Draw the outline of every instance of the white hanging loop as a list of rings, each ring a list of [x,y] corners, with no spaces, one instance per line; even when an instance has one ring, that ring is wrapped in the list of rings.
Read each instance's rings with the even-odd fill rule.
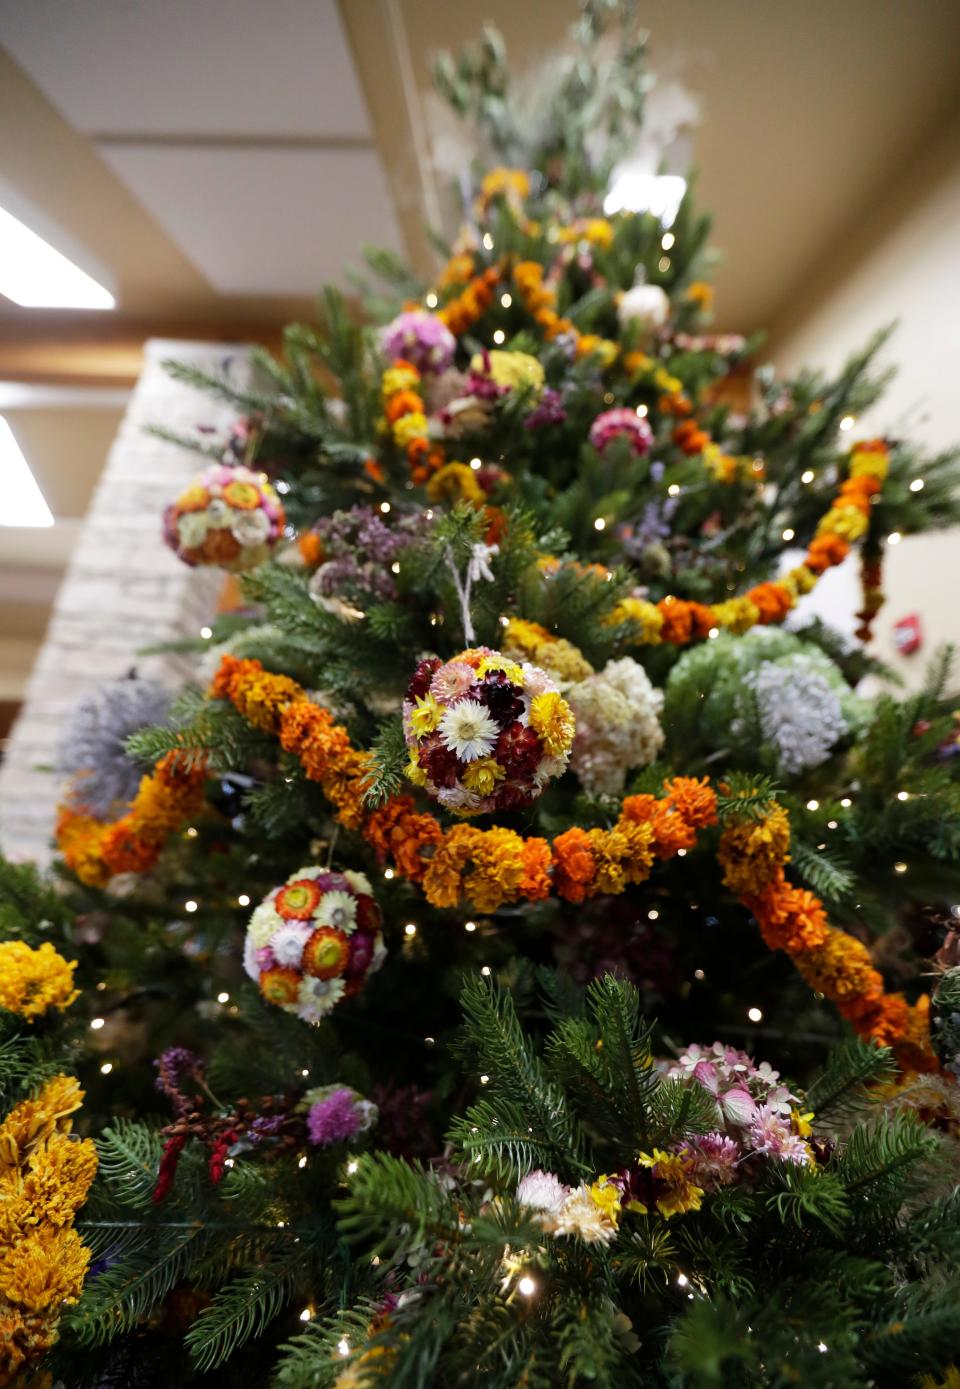
[[[493,582],[494,576],[490,566],[490,559],[499,553],[499,546],[476,542],[472,547],[463,579],[458,571],[451,548],[446,546],[445,557],[452,576],[460,605],[460,614],[465,640],[468,646],[473,646],[475,639],[475,634],[470,605],[471,592],[474,582],[481,580]]]

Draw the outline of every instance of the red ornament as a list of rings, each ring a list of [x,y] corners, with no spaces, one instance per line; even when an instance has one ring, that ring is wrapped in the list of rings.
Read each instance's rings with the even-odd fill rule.
[[[895,645],[899,653],[903,655],[913,655],[922,647],[923,638],[921,620],[919,614],[914,613],[903,618],[894,624],[893,632]]]

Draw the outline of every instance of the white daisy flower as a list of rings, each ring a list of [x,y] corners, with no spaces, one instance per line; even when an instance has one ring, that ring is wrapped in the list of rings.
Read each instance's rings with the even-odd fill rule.
[[[439,734],[444,746],[455,753],[461,760],[469,762],[489,755],[495,746],[500,730],[487,709],[476,701],[464,699],[446,710],[439,724]]]
[[[218,529],[230,527],[235,513],[228,503],[221,499],[214,499],[209,504],[207,510],[211,525]]]
[[[269,944],[273,935],[285,925],[284,919],[276,912],[273,902],[268,900],[261,903],[254,911],[251,916],[248,928],[248,939],[253,941],[255,950]]]
[[[185,513],[177,522],[177,530],[181,546],[186,549],[191,549],[202,545],[211,526],[211,518],[206,510]]]
[[[266,540],[270,532],[271,525],[270,520],[265,511],[259,509],[232,513],[228,523],[235,538],[242,546],[255,546]]]
[[[288,1005],[288,1011],[292,1011],[305,1022],[316,1022],[332,1010],[344,992],[345,986],[342,979],[321,980],[312,976],[305,976],[299,985],[297,1005]]]
[[[344,870],[343,876],[345,877],[350,885],[357,893],[373,896],[373,889],[371,883],[365,874],[359,871],[351,870]]]
[[[285,967],[298,968],[301,962],[304,946],[313,931],[312,925],[305,925],[295,922],[287,922],[271,940],[270,945],[277,964]]]
[[[313,920],[319,925],[333,927],[348,935],[355,929],[357,906],[355,897],[351,893],[333,888],[324,894],[314,914]]]

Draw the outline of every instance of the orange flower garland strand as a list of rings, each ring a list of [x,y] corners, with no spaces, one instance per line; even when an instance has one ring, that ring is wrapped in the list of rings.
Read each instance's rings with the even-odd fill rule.
[[[204,763],[191,763],[176,753],[168,753],[157,763],[153,773],[143,778],[128,811],[115,822],[101,822],[68,805],[60,806],[56,828],[56,840],[66,863],[81,880],[91,885],[102,886],[114,875],[126,872],[145,872],[155,864],[169,835],[203,807],[206,772]]]
[[[443,909],[470,900],[479,911],[492,912],[508,902],[544,900],[553,893],[574,904],[599,895],[615,895],[648,878],[655,860],[667,860],[696,846],[698,831],[717,823],[717,795],[706,779],[677,777],[664,782],[664,796],[627,796],[611,829],[573,827],[550,841],[497,826],[485,830],[462,823],[445,830],[434,814],[416,810],[412,796],[393,796],[373,810],[363,800],[372,765],[371,754],[352,747],[348,733],[291,678],[266,672],[259,661],[224,656],[209,693],[228,700],[254,726],[278,738],[283,749],[297,756],[308,779],[319,783],[343,827],[359,832],[391,870],[421,886],[428,903]],[[820,899],[788,883],[783,872],[791,839],[786,811],[773,801],[762,819],[726,826],[717,852],[726,885],[756,917],[767,946],[785,951],[810,987],[830,998],[858,1032],[894,1048],[902,1064],[916,1070],[937,1069],[929,1043],[928,998],[911,1007],[900,994],[887,994],[863,943],[828,924]],[[139,871],[126,847],[134,837],[128,822],[142,816],[144,787],[162,786],[178,763],[168,753],[152,778],[145,778],[131,811],[114,826],[99,825],[78,851],[76,824],[62,817],[57,838],[64,855],[85,882],[103,883],[114,872]],[[146,866],[154,862],[164,838],[196,808],[198,769],[187,775],[191,801],[178,820],[173,808],[187,800],[174,794],[151,823]]]

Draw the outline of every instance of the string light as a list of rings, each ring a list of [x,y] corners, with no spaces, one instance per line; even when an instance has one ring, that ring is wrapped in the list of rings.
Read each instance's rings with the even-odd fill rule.
[[[207,640],[211,638],[213,634],[212,629],[208,626],[203,626],[200,630],[200,635],[202,639]]]
[[[478,457],[473,457],[470,461],[470,468],[476,471],[482,467],[482,460]]]
[[[845,431],[852,429],[856,419],[852,415],[847,415],[840,420],[839,425],[840,430]]]
[[[409,937],[416,936],[417,928],[415,923],[410,922],[405,925],[404,930],[405,935]]]
[[[648,412],[648,406],[645,404],[641,404],[636,407],[636,413],[638,417],[643,418],[647,416]]]
[[[489,1075],[485,1074],[481,1074],[479,1078],[482,1085],[488,1084],[490,1079]]]
[[[679,485],[675,483],[669,485],[667,490],[669,496],[675,496],[679,495],[680,489]]]
[[[689,1279],[683,1272],[678,1273],[676,1281],[678,1286],[685,1287],[689,1284]]]
[[[483,248],[489,251],[493,249],[494,243],[492,235],[488,232],[484,232],[482,239]]]
[[[197,911],[198,907],[198,903],[194,900],[190,899],[184,904],[184,908],[187,913],[193,913]]]
[[[300,1073],[302,1077],[307,1078],[310,1073],[308,1068],[302,1068]]]
[[[347,1173],[351,1175],[355,1174],[359,1166],[358,1161],[354,1159],[347,1163]]]
[[[112,1072],[113,1066],[111,1062],[106,1062],[101,1065],[100,1070],[103,1075],[108,1075]]]
[[[671,262],[670,258],[667,256],[662,256],[658,262],[658,269],[661,273],[665,273],[670,268]]]
[[[395,574],[399,574],[401,569],[400,563],[398,561],[394,561],[391,566],[391,571]]]
[[[306,1322],[312,1319],[313,1313],[311,1306],[307,1306],[300,1312],[300,1320]]]
[[[890,545],[895,545],[901,542],[901,534],[898,532],[892,532],[887,537],[887,543]]]
[[[694,972],[694,978],[699,981],[703,981],[705,978],[705,973],[703,969],[696,969]]]
[[[677,857],[685,857],[687,854],[687,850],[683,848],[677,850]]]
[[[393,868],[386,868],[383,875],[386,880],[390,880],[394,878],[395,874]]]
[[[524,1275],[519,1281],[517,1286],[520,1293],[526,1297],[531,1297],[537,1291],[537,1285],[534,1279],[528,1275]]]
[[[719,630],[717,627],[713,627],[708,630],[708,639],[716,639],[719,635]]]
[[[809,485],[814,479],[814,471],[809,469],[802,472],[800,480],[802,484]]]
[[[338,1343],[337,1349],[339,1354],[343,1357],[349,1356],[350,1352],[350,1346],[348,1341],[344,1336]]]
[[[387,501],[385,501],[380,503],[380,510],[382,514],[389,514],[391,508],[391,504]]]
[[[435,1046],[435,1038],[431,1036],[424,1037],[424,1044],[429,1047]]]
[[[852,804],[851,798],[845,797],[840,800],[840,805],[845,808],[849,808]]]
[[[675,237],[673,233],[668,231],[664,235],[661,241],[661,245],[664,251],[667,251],[671,249],[675,243]]]
[[[786,528],[782,533],[782,539],[787,542],[794,540],[795,532],[793,528]]]
[[[827,822],[827,828],[833,830],[838,829],[838,823],[835,819]]]
[[[921,491],[924,487],[924,480],[921,478],[916,478],[909,485],[909,490],[915,493]]]
[[[191,839],[196,838],[198,834],[198,831],[196,827],[191,826],[186,829],[186,836]]]
[[[432,291],[426,295],[426,303],[428,308],[437,308],[439,301],[438,296]]]
[[[301,1169],[305,1168],[307,1164],[307,1157],[305,1156],[301,1156],[298,1162],[298,1167]]]
[[[482,966],[480,971],[481,975],[485,977],[489,977],[491,973],[490,967],[486,965]]]
[[[476,922],[472,921],[467,921],[464,927],[465,931],[469,933],[475,932],[477,928]]]
[[[810,811],[815,811],[819,809],[819,801],[815,799],[810,799],[806,804],[806,808]]]
[[[606,527],[606,520],[600,516],[594,522],[594,528],[598,531],[603,531]]]
[[[502,307],[509,308],[512,304],[512,297],[510,293],[504,293],[501,297],[500,302]]]
[[[820,1353],[825,1353],[828,1351],[828,1347],[823,1341],[819,1341],[817,1348]]]
[[[649,910],[647,915],[649,920],[653,921],[657,920],[659,916],[659,912],[655,909]]]
[[[762,1010],[758,1007],[751,1007],[748,1011],[747,1015],[750,1021],[757,1023],[762,1022],[763,1015]]]
[[[223,1004],[227,1003],[229,1000],[229,993],[224,991],[217,995],[217,999],[218,1003]]]
[[[102,1017],[94,1017],[90,1023],[90,1028],[93,1030],[100,1030],[105,1024],[105,1019]]]
[[[898,801],[904,802],[909,799],[909,792],[902,790],[897,793],[897,797]]]
[[[499,345],[505,341],[506,333],[501,329],[496,329],[493,334],[493,342]]]
[[[899,875],[905,874],[907,871],[907,864],[901,860],[894,863],[894,871]]]

